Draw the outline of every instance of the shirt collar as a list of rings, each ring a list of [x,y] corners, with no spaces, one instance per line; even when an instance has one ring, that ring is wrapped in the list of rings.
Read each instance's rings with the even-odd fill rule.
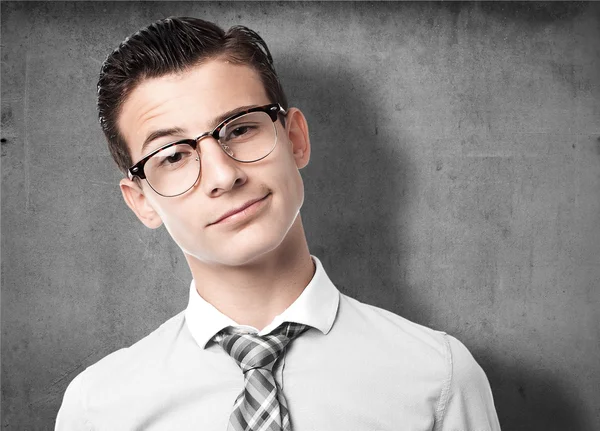
[[[261,331],[249,326],[240,325],[222,313],[200,296],[196,289],[194,279],[191,283],[189,301],[185,314],[186,323],[193,337],[200,347],[204,348],[216,333],[229,326],[233,326],[245,328],[252,332],[256,332],[260,335],[268,334],[284,322],[293,322],[307,325],[317,329],[324,334],[328,333],[332,327],[336,316],[339,302],[339,292],[327,275],[319,259],[311,255],[315,266],[315,272],[312,279],[297,299]]]

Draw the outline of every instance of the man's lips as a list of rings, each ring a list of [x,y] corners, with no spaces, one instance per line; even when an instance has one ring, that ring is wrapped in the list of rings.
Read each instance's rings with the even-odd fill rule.
[[[244,210],[257,202],[258,202],[264,199],[270,195],[270,193],[267,194],[267,195],[248,201],[242,205],[227,212],[222,215],[215,221],[209,224],[209,226],[215,224],[216,224],[233,215],[243,211]]]

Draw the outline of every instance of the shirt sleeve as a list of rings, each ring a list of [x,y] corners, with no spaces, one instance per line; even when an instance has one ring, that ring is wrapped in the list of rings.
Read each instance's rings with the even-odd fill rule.
[[[500,427],[492,396],[490,385],[484,372],[464,345],[452,336],[445,335],[450,361],[450,375],[442,392],[438,410],[439,420],[436,424],[434,431],[500,431]]]
[[[89,431],[93,430],[86,418],[86,414],[82,387],[83,383],[83,372],[70,382],[64,395],[62,403],[57,416],[55,427],[55,431]]]

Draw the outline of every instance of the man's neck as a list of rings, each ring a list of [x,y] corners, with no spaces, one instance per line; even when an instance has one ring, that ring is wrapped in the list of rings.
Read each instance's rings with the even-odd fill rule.
[[[297,299],[314,275],[315,267],[310,255],[300,218],[299,216],[281,245],[251,264],[238,267],[209,265],[199,262],[192,257],[186,255],[199,294],[221,312],[239,324],[248,325],[260,330],[269,324],[275,316],[279,315]]]

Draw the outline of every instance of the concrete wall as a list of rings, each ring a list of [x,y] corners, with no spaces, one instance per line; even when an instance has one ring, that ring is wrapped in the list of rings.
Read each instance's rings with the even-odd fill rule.
[[[192,15],[215,21],[225,27],[241,23],[258,30],[269,43],[291,102],[305,111],[310,124],[314,156],[305,172],[306,202],[302,212],[313,254],[320,257],[335,283],[347,294],[459,337],[471,350],[489,377],[504,430],[600,430],[600,263],[600,4],[567,3],[528,4],[334,3],[104,3],[2,3],[2,429],[26,430],[51,429],[66,385],[79,372],[113,350],[131,344],[185,307],[190,276],[183,257],[164,230],[151,231],[144,228],[122,202],[117,185],[120,177],[109,156],[95,114],[95,86],[101,61],[126,36],[156,19],[172,15]]]

